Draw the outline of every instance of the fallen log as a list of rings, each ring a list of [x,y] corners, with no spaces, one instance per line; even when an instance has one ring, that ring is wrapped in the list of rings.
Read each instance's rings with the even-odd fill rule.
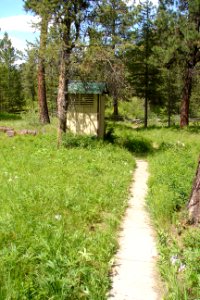
[[[8,137],[12,137],[16,135],[33,135],[33,136],[37,135],[37,131],[36,130],[32,130],[26,129],[15,131],[14,128],[12,128],[4,126],[0,126],[0,132],[2,132],[6,133]]]
[[[32,130],[24,129],[16,132],[18,133],[16,134],[23,135],[34,135],[34,137],[37,133],[37,131],[36,130]]]
[[[6,132],[8,137],[13,137],[15,135],[15,131],[13,130],[7,130]]]
[[[9,127],[4,126],[0,126],[0,132],[5,132],[6,133],[8,131],[14,131],[14,129]]]

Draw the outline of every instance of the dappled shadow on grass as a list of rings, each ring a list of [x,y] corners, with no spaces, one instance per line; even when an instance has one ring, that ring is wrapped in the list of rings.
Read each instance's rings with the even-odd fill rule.
[[[170,127],[161,125],[149,125],[147,128],[145,127],[141,124],[135,124],[129,123],[117,122],[119,123],[114,123],[114,125],[113,125],[116,129],[123,130],[127,130],[131,132],[135,131],[138,132],[146,132],[156,130],[166,130],[166,131],[170,129],[173,130],[177,130],[177,131],[181,130],[179,125],[174,125]],[[191,129],[189,129],[195,126],[191,126],[187,129],[189,130],[193,130]],[[199,130],[200,132],[200,128],[199,126]],[[197,128],[197,126],[194,127]]]
[[[188,132],[195,133],[200,133],[200,126],[196,125],[192,125],[188,127],[187,130]]]
[[[117,129],[124,130],[122,129],[133,131],[133,130],[137,130],[137,128],[133,128],[132,124],[130,123],[125,123],[121,121],[119,122],[115,122],[114,124],[112,123],[108,123],[108,127],[112,127],[112,126]]]
[[[136,156],[142,157],[146,156],[156,150],[154,149],[151,141],[145,138],[141,137],[134,137],[130,136],[120,137],[112,135],[110,135],[106,136],[104,140],[100,139],[96,137],[92,136],[77,135],[67,134],[63,141],[63,145],[64,147],[69,149],[76,148],[84,148],[89,150],[92,149],[98,149],[103,148],[108,145],[110,145],[113,147],[124,149],[128,150],[128,151]]]
[[[154,149],[151,141],[145,138],[141,137],[137,137],[125,136],[127,137],[119,138],[116,140],[116,144],[126,149],[133,154],[138,155],[136,156],[141,156],[143,157],[149,155],[147,154],[152,154],[155,149]]]
[[[151,131],[156,130],[166,130],[166,131],[170,130],[174,132],[182,132],[180,131],[184,130],[188,132],[195,133],[200,133],[200,126],[198,125],[189,125],[188,127],[184,127],[183,129],[178,125],[174,125],[169,127],[167,126],[159,126],[153,125],[151,126],[146,127],[148,128],[140,127],[139,127],[134,130],[137,130],[139,132]],[[133,128],[129,128],[133,130],[135,129]]]
[[[143,126],[137,128],[137,131],[142,132],[148,131],[159,130],[166,130],[166,131],[170,129],[173,130],[180,130],[180,126],[176,125],[171,126],[171,127],[160,125],[150,125],[146,128]]]
[[[15,114],[0,112],[0,122],[2,119],[2,121],[6,120],[4,121],[11,120],[20,120],[22,119],[20,115],[19,114]]]
[[[125,149],[137,156],[142,156],[142,157],[146,156],[154,151],[152,144],[148,139],[137,137],[137,138],[130,136],[123,137],[119,137],[112,135],[110,135],[106,136],[104,140],[98,138],[94,136],[80,135],[75,135],[68,133],[65,137],[63,141],[63,145],[64,147],[69,149],[78,148],[82,149],[83,148],[90,150],[91,149],[98,149],[103,148],[107,145],[112,145],[113,147]]]
[[[84,148],[89,150],[92,149],[98,149],[106,146],[107,145],[111,145],[115,147],[128,150],[132,154],[138,157],[145,157],[154,153],[159,150],[153,146],[153,141],[148,138],[141,136],[135,136],[131,133],[134,129],[129,127],[122,123],[122,124],[107,126],[105,135],[103,140],[99,139],[95,136],[81,135],[75,135],[71,133],[67,133],[63,140],[63,146],[68,149],[77,148]],[[118,134],[116,129],[120,129]],[[162,150],[165,148],[164,144]]]
[[[164,134],[165,130],[169,131],[168,127],[153,126],[146,128],[132,128],[131,125],[122,122],[116,124],[108,123],[106,127],[106,132],[104,140],[98,138],[94,136],[80,135],[67,134],[63,142],[64,147],[69,148],[77,148],[98,149],[104,147],[109,144],[115,147],[122,148],[127,150],[134,155],[138,157],[146,157],[150,155],[154,155],[160,152],[166,151],[172,149],[175,151],[187,147],[182,142],[174,140],[170,142],[167,140],[163,141],[163,139],[157,142],[150,139],[151,133],[154,129],[158,131],[158,136]],[[196,126],[192,126],[183,130],[186,132],[196,133],[200,132],[200,128]],[[175,132],[181,132],[180,127],[176,126],[170,127],[170,131]]]
[[[175,151],[188,146],[176,139],[179,135],[181,137],[182,132],[189,133],[196,133],[200,132],[200,128],[196,126],[191,126],[187,128],[182,129],[178,126],[167,127],[159,126],[150,126],[147,128],[142,127],[134,128],[129,124],[120,122],[122,123],[109,123],[109,134],[108,136],[112,143],[120,146],[125,148],[136,156],[145,156],[154,155],[160,152],[166,151],[172,149]],[[171,137],[170,132],[173,133],[172,138]]]
[[[136,156],[142,157],[146,156],[154,151],[153,144],[153,142],[149,139],[145,137],[139,136],[135,136],[134,137],[133,132],[138,130],[134,128],[131,125],[126,123],[121,122],[116,124],[108,123],[106,127],[106,133],[104,139],[108,142],[119,147],[126,149],[130,152]]]
[[[114,134],[114,129],[110,128],[107,132],[104,138],[104,140],[100,139],[99,140],[96,136],[80,135],[75,135],[70,133],[66,134],[66,135],[63,140],[63,145],[64,147],[69,149],[76,148],[84,148],[89,150],[92,149],[98,149],[106,146],[107,145],[111,145],[114,147],[125,149],[127,150],[131,153],[137,156],[146,156],[154,151],[153,144],[149,139],[142,137],[135,137],[131,135],[118,136]]]

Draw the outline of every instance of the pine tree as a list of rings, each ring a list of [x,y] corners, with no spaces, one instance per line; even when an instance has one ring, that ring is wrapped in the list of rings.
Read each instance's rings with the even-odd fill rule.
[[[86,20],[87,15],[89,6],[92,1],[84,0],[76,0],[68,2],[64,1],[55,0],[54,3],[55,4],[54,15],[55,26],[57,26],[60,40],[60,47],[61,45],[60,54],[59,81],[58,88],[57,104],[59,124],[58,127],[58,146],[60,145],[62,140],[62,136],[66,131],[66,115],[68,103],[68,91],[67,91],[69,79],[69,74],[71,59],[70,61],[72,52],[76,45],[81,35],[81,27],[82,23]]]
[[[172,125],[171,124],[171,118],[172,114],[178,114],[179,110],[181,94],[182,83],[181,82],[181,71],[177,60],[174,60],[172,64],[170,61],[173,56],[174,50],[172,45],[174,45],[174,12],[171,5],[171,1],[160,1],[155,17],[154,26],[155,37],[154,38],[154,44],[152,49],[152,53],[150,58],[150,62],[154,65],[158,72],[156,76],[158,80],[156,86],[156,90],[158,93],[159,101],[157,101],[158,107],[164,109],[164,111],[168,116],[168,126]]]
[[[21,73],[19,69],[16,64],[16,63],[19,58],[20,52],[15,49],[12,45],[12,43],[7,33],[5,33],[3,37],[0,41],[0,100],[1,110],[14,112],[22,109],[24,102],[21,86]]]
[[[189,1],[180,1],[179,6],[181,10],[182,8],[182,13],[180,17],[180,31],[181,39],[180,37],[181,47],[179,48],[181,51],[181,53],[185,60],[184,63],[183,90],[180,115],[180,126],[183,127],[189,125],[189,111],[190,101],[192,89],[194,75],[194,71],[198,62],[200,62],[200,49],[199,45],[200,33],[200,0],[191,0]]]
[[[119,0],[101,0],[103,1],[98,1],[98,5],[96,11],[96,17],[97,30],[99,34],[98,38],[100,38],[100,49],[99,49],[104,56],[104,60],[107,59],[107,82],[109,87],[109,91],[113,99],[113,116],[117,118],[119,114],[118,107],[118,100],[122,93],[121,92],[123,86],[124,88],[124,83],[125,77],[123,76],[124,68],[123,58],[122,55],[125,50],[125,45],[128,41],[130,37],[131,27],[133,24],[133,15],[130,11],[125,1]],[[104,55],[104,51],[106,54]]]
[[[168,48],[166,51],[165,62],[167,67],[170,68],[173,64],[178,65],[181,70],[182,76],[182,97],[180,111],[180,126],[183,127],[189,125],[189,114],[190,102],[195,71],[197,65],[200,60],[199,42],[200,34],[200,0],[191,0],[189,1],[181,0],[179,1],[160,1],[160,5],[168,16],[170,15],[171,19],[170,27],[169,25],[168,30],[168,36],[166,37],[168,41]]]
[[[40,43],[38,61],[38,94],[39,114],[39,118],[41,123],[43,124],[50,123],[50,120],[48,110],[46,95],[45,69],[45,55],[47,39],[48,28],[48,24],[51,17],[52,9],[52,4],[47,0],[38,1],[36,0],[24,0],[25,4],[24,6],[26,10],[29,10],[33,12],[37,15],[41,17],[40,26]]]
[[[35,104],[37,96],[37,50],[35,47],[31,47],[26,50],[26,62],[22,64],[21,68],[22,70],[22,81],[23,93],[27,103],[29,109],[30,107],[35,109]]]
[[[150,0],[146,0],[138,5],[138,17],[137,25],[135,29],[135,41],[133,41],[134,46],[127,51],[127,63],[130,74],[129,79],[135,91],[136,95],[144,99],[144,126],[147,127],[148,123],[148,106],[152,101],[152,104],[156,103],[158,97],[157,86],[160,84],[158,68],[150,62],[153,47],[155,44],[155,37],[154,22],[155,10]]]

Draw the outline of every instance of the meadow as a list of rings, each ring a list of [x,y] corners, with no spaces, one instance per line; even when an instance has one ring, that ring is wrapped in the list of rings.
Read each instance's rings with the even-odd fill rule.
[[[186,206],[191,190],[200,149],[199,128],[194,126],[181,130],[177,127],[167,128],[163,126],[153,126],[147,129],[136,128],[129,122],[107,122],[107,141],[101,141],[88,137],[67,136],[61,149],[56,149],[56,131],[54,123],[43,128],[37,125],[38,136],[17,136],[10,138],[0,133],[0,157],[1,170],[0,179],[1,183],[0,196],[0,299],[106,299],[110,284],[109,274],[117,247],[117,232],[127,204],[130,184],[135,165],[135,158],[140,157],[148,160],[150,176],[147,203],[157,233],[160,256],[159,265],[165,288],[165,300],[200,300],[200,237],[199,228],[189,225]],[[35,128],[34,115],[28,119],[9,120],[7,117],[0,121],[0,125],[12,126],[16,128]]]
[[[36,136],[17,136],[10,138],[4,134],[0,133],[0,162],[1,166],[0,213],[0,299],[105,299],[110,284],[109,273],[112,263],[112,259],[117,247],[116,235],[120,220],[127,204],[129,186],[135,164],[133,156],[126,150],[112,145],[95,142],[92,147],[67,147],[57,150],[56,145],[56,135],[53,129],[47,126],[45,134],[41,132]],[[24,122],[20,120],[13,122],[3,120],[4,125],[24,126]]]
[[[188,222],[188,217],[187,204],[191,193],[193,180],[194,178],[199,156],[200,142],[199,138],[200,130],[199,126],[190,126],[189,128],[180,130],[178,126],[169,128],[162,126],[153,126],[147,129],[140,128],[134,129],[130,124],[118,123],[115,130],[116,135],[119,141],[124,140],[127,147],[137,156],[143,156],[148,160],[150,176],[149,183],[149,190],[147,198],[147,206],[150,212],[157,234],[157,239],[160,257],[159,262],[160,272],[164,283],[165,291],[164,299],[169,300],[200,300],[200,226],[195,227]]]

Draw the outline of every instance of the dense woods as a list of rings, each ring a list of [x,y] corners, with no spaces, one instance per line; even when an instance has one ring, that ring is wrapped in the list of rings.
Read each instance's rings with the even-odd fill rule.
[[[26,53],[23,57],[23,63],[19,63],[22,56],[12,45],[7,32],[0,41],[0,110],[11,112],[27,111],[33,107],[38,113],[39,120],[43,124],[51,122],[49,116],[53,113],[58,115],[60,134],[66,131],[67,89],[67,82],[71,80],[106,81],[113,104],[113,117],[119,118],[118,101],[130,101],[132,96],[137,96],[144,104],[144,127],[148,126],[148,110],[168,116],[168,123],[170,127],[172,115],[180,115],[180,127],[188,126],[190,117],[199,117],[200,112],[198,103],[199,99],[198,85],[199,81],[199,63],[200,59],[199,44],[200,10],[200,1],[196,0],[190,1],[160,1],[156,7],[148,0],[142,1],[137,5],[128,5],[124,0],[72,1],[68,2],[56,0],[52,1],[44,1],[26,0],[24,4],[24,9],[40,17],[40,41],[27,46]]]

